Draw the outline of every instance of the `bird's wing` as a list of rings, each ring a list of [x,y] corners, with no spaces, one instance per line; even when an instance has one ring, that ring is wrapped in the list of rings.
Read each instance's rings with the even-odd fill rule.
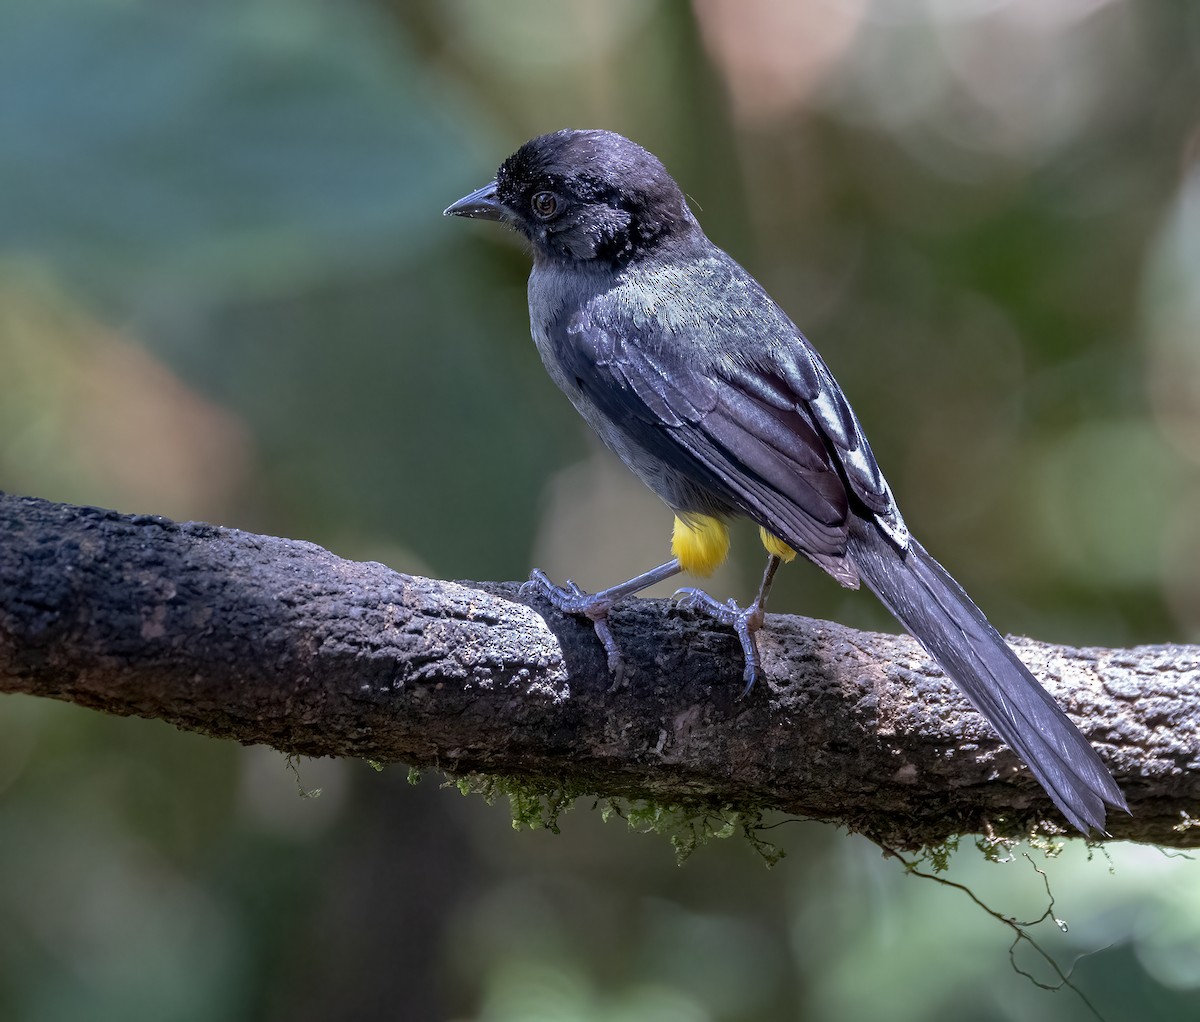
[[[728,320],[707,324],[696,316],[687,323],[683,341],[668,329],[663,318],[630,318],[609,310],[588,310],[562,323],[555,347],[566,377],[620,434],[727,506],[737,509],[834,573],[845,551],[851,492],[876,517],[900,516],[858,423],[826,366],[786,317],[771,303],[775,325],[788,333],[787,343],[745,345],[738,337],[724,337],[720,345],[706,344],[696,330],[737,330]],[[704,355],[717,349],[733,355],[715,362]]]
[[[803,335],[793,326],[795,340],[785,348],[785,355],[771,359],[774,372],[787,381],[785,398],[802,392],[813,395],[802,397],[816,426],[829,444],[852,493],[873,515],[877,523],[901,551],[907,548],[909,535],[892,492],[874,455],[861,424],[837,382],[821,357]]]

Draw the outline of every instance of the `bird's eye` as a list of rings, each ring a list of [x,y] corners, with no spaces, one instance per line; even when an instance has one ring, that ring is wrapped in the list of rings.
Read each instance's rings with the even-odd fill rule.
[[[531,207],[534,215],[543,220],[547,220],[555,215],[559,207],[559,200],[556,194],[550,191],[539,191],[531,197]]]

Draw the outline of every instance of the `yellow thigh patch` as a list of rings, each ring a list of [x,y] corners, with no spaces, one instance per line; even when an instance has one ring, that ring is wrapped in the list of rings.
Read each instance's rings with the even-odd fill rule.
[[[674,521],[672,541],[672,552],[686,572],[703,577],[711,574],[726,558],[730,544],[728,529],[721,520],[708,516],[687,514],[682,517],[677,516]]]
[[[771,555],[777,556],[785,563],[791,562],[796,556],[796,551],[784,542],[760,526],[760,536],[762,544]]]

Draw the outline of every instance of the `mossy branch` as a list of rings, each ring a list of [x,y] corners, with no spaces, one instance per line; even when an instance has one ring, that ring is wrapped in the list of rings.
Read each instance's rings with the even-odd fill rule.
[[[1062,824],[1035,781],[911,640],[792,616],[772,616],[762,639],[765,678],[741,701],[737,642],[723,628],[659,600],[632,601],[612,616],[626,660],[625,684],[615,691],[591,626],[521,599],[516,584],[454,583],[399,574],[380,564],[345,561],[310,543],[0,494],[0,691],[53,697],[112,713],[162,719],[182,728],[310,756],[344,756],[510,778],[535,790],[579,792],[720,812],[772,809],[840,823],[897,849],[934,844],[961,832],[1020,837],[1044,820]],[[1095,743],[1129,798],[1133,814],[1110,817],[1112,836],[1176,847],[1200,845],[1200,826],[1190,819],[1200,803],[1200,647],[1163,645],[1124,650],[1075,649],[1022,640],[1015,648]]]

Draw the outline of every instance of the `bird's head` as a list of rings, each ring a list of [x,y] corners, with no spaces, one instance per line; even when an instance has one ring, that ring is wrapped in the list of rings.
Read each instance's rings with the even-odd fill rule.
[[[536,260],[622,264],[698,227],[680,189],[656,157],[621,135],[601,130],[561,130],[526,142],[500,166],[495,180],[448,207],[444,214],[496,220],[510,225],[530,240]]]

